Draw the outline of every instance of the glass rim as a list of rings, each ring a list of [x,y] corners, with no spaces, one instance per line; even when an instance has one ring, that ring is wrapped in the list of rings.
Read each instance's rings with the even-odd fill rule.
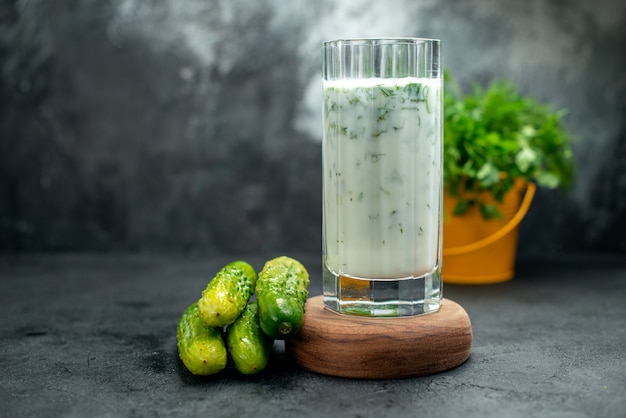
[[[343,45],[370,45],[372,46],[390,44],[412,44],[427,43],[440,44],[442,40],[434,38],[410,37],[363,37],[359,38],[344,38],[326,41],[322,42],[323,47],[331,47]]]

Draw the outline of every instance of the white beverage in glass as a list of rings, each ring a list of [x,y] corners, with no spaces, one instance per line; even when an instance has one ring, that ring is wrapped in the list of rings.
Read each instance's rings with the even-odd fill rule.
[[[323,265],[325,305],[336,312],[373,316],[397,316],[414,315],[436,311],[439,307],[441,295],[440,266],[441,252],[442,134],[442,77],[421,77],[405,74],[400,77],[337,77],[323,80]]]

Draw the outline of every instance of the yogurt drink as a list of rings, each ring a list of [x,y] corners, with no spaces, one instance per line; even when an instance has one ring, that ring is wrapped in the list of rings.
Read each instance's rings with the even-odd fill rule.
[[[441,226],[442,102],[442,79],[405,77],[401,78],[376,78],[323,80],[323,176],[324,262],[325,288],[329,280],[360,279],[381,283],[385,280],[410,280],[424,278],[420,286],[426,286],[422,296],[428,300],[429,280],[437,280],[429,287],[439,297],[439,271]]]

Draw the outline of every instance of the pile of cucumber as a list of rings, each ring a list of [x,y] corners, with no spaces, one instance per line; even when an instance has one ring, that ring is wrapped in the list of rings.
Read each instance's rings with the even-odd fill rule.
[[[187,369],[194,375],[212,375],[226,368],[229,357],[236,369],[243,374],[250,375],[261,372],[267,365],[274,340],[290,338],[299,331],[304,320],[304,307],[308,293],[309,275],[304,266],[293,258],[283,256],[267,261],[258,276],[253,267],[245,261],[234,261],[223,267],[208,284],[198,301],[192,304],[183,312],[177,327],[177,344],[179,356]],[[256,291],[256,301],[249,300]]]

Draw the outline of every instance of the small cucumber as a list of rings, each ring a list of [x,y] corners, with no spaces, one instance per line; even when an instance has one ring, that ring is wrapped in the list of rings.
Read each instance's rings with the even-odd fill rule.
[[[187,369],[194,375],[211,375],[217,373],[225,368],[227,363],[227,350],[222,336],[221,329],[208,326],[199,318],[197,304],[194,303],[185,310],[180,319],[177,328],[177,346],[180,358]]]
[[[243,261],[234,261],[222,268],[208,284],[201,297],[198,301],[198,307],[200,318],[205,321],[208,325],[216,327],[223,327],[234,322],[237,317],[241,314],[254,290],[257,279],[257,275],[253,267],[249,264]]]
[[[268,337],[275,339],[286,339],[298,333],[304,320],[304,306],[308,294],[309,274],[301,263],[289,257],[281,256],[266,262],[258,278],[256,286],[256,294],[261,328]]]
[[[269,360],[273,340],[267,337],[260,328],[258,313],[258,307],[256,302],[250,302],[244,310],[240,317],[232,324],[228,326],[226,333],[226,340],[228,351],[236,369],[243,374],[248,375],[252,375],[260,372],[264,370]]]

